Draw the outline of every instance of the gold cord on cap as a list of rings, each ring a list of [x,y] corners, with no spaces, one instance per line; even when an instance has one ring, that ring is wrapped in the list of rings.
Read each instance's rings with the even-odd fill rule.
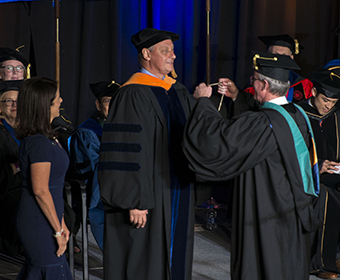
[[[279,59],[276,57],[270,58],[266,57],[262,57],[258,54],[255,54],[253,58],[253,68],[256,70],[258,70],[257,61],[257,59],[272,60],[276,61]]]
[[[297,39],[294,39],[295,45],[295,55],[299,54],[299,43]]]
[[[335,69],[339,69],[340,67],[340,66],[335,66],[327,69],[330,70],[330,71]]]
[[[333,80],[333,77],[331,76],[334,76],[338,78],[339,80],[340,78],[340,76],[332,72],[331,71],[330,76],[331,80]]]
[[[17,46],[16,51],[20,52],[19,51],[19,49],[23,48],[24,47],[26,46],[24,45],[22,45],[18,47]]]
[[[29,63],[26,70],[27,75],[27,79],[30,79],[31,78],[30,71],[31,64]],[[18,47],[15,49],[17,52],[21,52],[19,50],[24,47],[26,46],[24,45],[22,45]]]
[[[118,86],[122,86],[121,85],[117,83],[113,80],[111,82],[107,87],[109,87],[113,84],[117,84]]]

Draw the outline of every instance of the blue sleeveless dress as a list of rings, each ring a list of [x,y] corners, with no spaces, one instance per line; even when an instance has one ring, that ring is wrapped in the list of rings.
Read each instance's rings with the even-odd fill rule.
[[[51,169],[49,181],[49,189],[51,193],[59,220],[61,221],[64,210],[63,190],[65,174],[69,163],[68,156],[65,150],[60,147],[58,143],[42,135],[39,134],[27,137],[21,142],[19,153],[19,160],[22,173],[23,183],[23,188],[16,220],[17,230],[25,250],[26,262],[16,279],[35,280],[43,279],[50,280],[67,280],[72,279],[71,273],[64,253],[60,258],[56,254],[58,247],[56,240],[53,236],[54,230],[39,206],[33,192],[31,183],[30,168],[30,164],[41,162],[51,162]]]

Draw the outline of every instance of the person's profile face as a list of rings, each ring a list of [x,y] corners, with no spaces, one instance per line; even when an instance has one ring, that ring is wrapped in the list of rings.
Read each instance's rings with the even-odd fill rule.
[[[101,98],[100,103],[97,99],[96,102],[96,104],[97,110],[101,112],[104,118],[107,118],[109,110],[110,101],[112,97],[106,96],[105,96]]]
[[[313,88],[312,91],[314,98],[314,104],[313,104],[315,108],[321,116],[323,116],[327,114],[335,105],[339,99],[335,98],[330,98],[325,95],[321,93],[317,93],[317,92],[316,88]]]
[[[254,71],[254,75],[251,78],[251,83],[253,86],[255,91],[254,95],[254,99],[258,101],[259,103],[263,103],[264,101],[265,95],[263,91],[264,83],[264,81],[260,80],[256,71]]]
[[[53,101],[51,107],[51,122],[52,122],[54,118],[59,117],[60,113],[60,107],[63,100],[60,96],[59,88],[56,93],[55,99]]]
[[[150,67],[151,73],[160,78],[163,78],[163,76],[169,74],[174,68],[174,61],[176,57],[175,53],[174,52],[174,46],[172,40],[168,39],[155,44],[150,52]]]

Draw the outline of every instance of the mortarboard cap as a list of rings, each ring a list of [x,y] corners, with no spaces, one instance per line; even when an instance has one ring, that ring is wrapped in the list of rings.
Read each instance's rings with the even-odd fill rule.
[[[318,93],[321,93],[330,98],[335,98],[339,99],[340,97],[340,66],[333,66],[326,69],[322,68],[310,73],[310,77],[311,76],[313,80],[313,84],[316,89]]]
[[[105,81],[101,82],[90,84],[90,88],[93,93],[97,99],[100,99],[105,96],[112,97],[114,93],[118,90],[121,85],[117,83],[114,81]]]
[[[286,82],[289,80],[289,70],[299,70],[300,68],[291,58],[290,56],[285,55],[273,54],[265,52],[252,51],[253,55],[253,66],[254,70],[263,75],[279,81]]]
[[[7,60],[17,60],[23,63],[24,66],[27,67],[29,63],[27,59],[22,53],[15,49],[6,47],[1,47],[0,50],[0,63],[1,63]]]
[[[170,40],[175,41],[179,40],[179,35],[175,33],[167,31],[160,30],[152,28],[145,28],[132,36],[131,41],[136,48],[138,52],[138,53],[142,51],[143,48],[148,48],[162,41],[170,39]]]
[[[287,34],[281,34],[283,35],[265,36],[261,36],[257,37],[267,46],[267,50],[270,46],[280,46],[287,47],[291,50],[292,54],[296,54],[295,55],[299,54],[301,48],[302,50],[303,48],[299,43],[297,39],[293,39],[292,37]]]
[[[9,81],[4,81],[0,82],[0,95],[8,91],[13,91],[11,90],[19,91],[19,89],[23,82],[23,80],[11,80]]]

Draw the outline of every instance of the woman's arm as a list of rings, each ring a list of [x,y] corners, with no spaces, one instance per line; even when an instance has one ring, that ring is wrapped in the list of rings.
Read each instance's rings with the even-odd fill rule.
[[[49,179],[50,175],[51,163],[49,162],[40,162],[31,164],[31,176],[32,186],[33,192],[40,207],[42,211],[48,220],[55,232],[61,232],[62,226],[58,219],[54,203],[51,194],[49,190]],[[59,246],[57,253],[58,258],[64,253],[66,249],[67,241],[66,234],[56,237],[57,242]]]

